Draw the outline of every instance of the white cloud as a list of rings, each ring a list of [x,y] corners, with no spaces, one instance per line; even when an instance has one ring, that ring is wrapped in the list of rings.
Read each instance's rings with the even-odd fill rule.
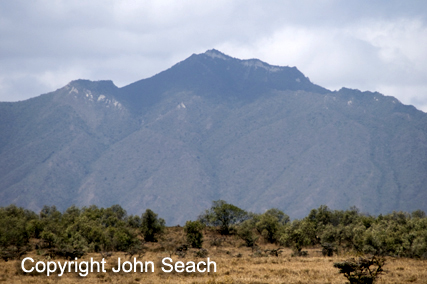
[[[390,21],[376,20],[371,20],[345,26],[326,28],[316,28],[301,26],[285,26],[271,35],[260,39],[250,46],[238,43],[223,43],[219,48],[232,54],[241,54],[246,58],[256,57],[273,64],[296,66],[315,83],[333,90],[338,89],[344,86],[364,90],[378,91],[388,95],[395,96],[405,104],[414,104],[420,109],[426,111],[427,97],[426,87],[427,69],[427,28],[419,19]]]

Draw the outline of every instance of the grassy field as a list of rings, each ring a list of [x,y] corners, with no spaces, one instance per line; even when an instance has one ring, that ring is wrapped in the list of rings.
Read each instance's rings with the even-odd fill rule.
[[[208,252],[208,258],[216,263],[217,272],[201,273],[174,272],[166,273],[162,271],[162,259],[171,256],[174,261],[192,262],[206,261],[206,257],[196,257],[197,249],[189,249],[184,257],[178,257],[174,252],[176,245],[184,242],[184,235],[181,228],[170,228],[162,241],[148,244],[145,254],[140,256],[134,255],[131,260],[129,256],[121,252],[114,253],[111,257],[105,258],[106,264],[106,272],[90,273],[85,277],[79,276],[76,272],[65,273],[60,277],[57,272],[48,277],[45,273],[24,273],[21,268],[21,260],[6,261],[0,260],[0,282],[9,283],[212,283],[344,283],[348,282],[333,266],[333,262],[338,262],[355,256],[348,254],[330,257],[322,257],[319,248],[308,248],[308,257],[292,257],[291,249],[283,249],[279,256],[269,255],[268,250],[277,248],[277,246],[260,242],[258,247],[254,250],[243,246],[243,241],[233,236],[221,239],[218,235],[212,232],[206,232],[203,246]],[[376,283],[427,283],[427,261],[401,258],[388,258],[384,267],[385,272]],[[129,260],[133,262],[134,257],[140,261],[152,261],[155,265],[154,272],[122,272],[115,273],[110,270],[112,266],[116,267],[119,257],[122,263]],[[36,261],[57,261],[64,263],[65,259],[53,259],[43,256],[41,252],[33,251],[23,257],[30,257]],[[103,257],[98,253],[88,253],[77,261],[88,261],[92,258],[100,263]],[[27,262],[27,270],[35,265]]]

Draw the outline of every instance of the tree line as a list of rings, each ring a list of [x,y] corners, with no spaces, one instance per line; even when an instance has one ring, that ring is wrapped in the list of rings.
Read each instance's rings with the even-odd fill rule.
[[[186,237],[186,243],[181,245],[202,249],[205,229],[215,230],[222,236],[234,236],[241,239],[247,247],[254,247],[261,242],[274,243],[281,247],[289,247],[293,249],[294,255],[303,256],[307,247],[320,246],[324,255],[329,256],[342,251],[351,251],[364,254],[417,258],[427,258],[427,220],[425,212],[418,210],[411,213],[399,212],[376,216],[361,213],[354,207],[347,210],[332,210],[323,205],[313,210],[304,218],[291,221],[288,215],[275,207],[261,214],[248,212],[223,200],[213,201],[211,208],[207,209],[194,221],[187,221],[183,227]],[[100,208],[94,205],[81,208],[72,205],[62,213],[53,206],[46,206],[38,213],[13,205],[0,208],[0,256],[5,260],[17,258],[33,249],[48,251],[53,255],[74,258],[89,252],[104,252],[121,251],[133,253],[141,251],[144,242],[155,242],[162,239],[165,231],[165,221],[148,208],[141,216],[128,214],[120,205],[114,205],[108,208]]]

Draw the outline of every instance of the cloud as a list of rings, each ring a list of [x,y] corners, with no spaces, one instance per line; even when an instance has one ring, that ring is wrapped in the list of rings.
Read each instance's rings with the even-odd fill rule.
[[[238,43],[224,43],[218,48],[232,54],[241,54],[248,58],[255,57],[276,65],[285,65],[296,66],[315,83],[335,91],[343,86],[357,89],[375,91],[388,95],[395,96],[404,103],[416,105],[419,109],[427,111],[427,86],[426,82],[427,74],[427,55],[425,51],[427,47],[427,27],[418,19],[402,19],[394,21],[370,19],[340,27],[331,27],[327,29],[322,27],[288,26],[283,27],[271,35],[260,39],[250,46]]]
[[[427,3],[423,1],[338,1],[332,0],[310,1],[260,1],[256,0],[216,1],[120,1],[116,0],[72,1],[17,1],[0,1],[0,101],[14,101],[28,98],[57,89],[77,78],[85,78],[93,80],[112,79],[119,87],[152,76],[194,53],[199,53],[211,48],[216,48],[234,57],[243,58],[259,58],[271,64],[296,66],[315,83],[331,89],[337,89],[343,86],[365,90],[380,91],[387,95],[396,95],[401,102],[413,104],[427,112],[427,99],[426,86],[427,46],[426,19]]]

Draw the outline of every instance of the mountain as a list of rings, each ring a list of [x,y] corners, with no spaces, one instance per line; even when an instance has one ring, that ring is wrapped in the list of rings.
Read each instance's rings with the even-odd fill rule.
[[[377,214],[397,210],[412,211],[418,209],[427,210],[427,114],[400,103],[397,99],[380,94],[343,88],[338,91],[331,91],[314,84],[295,67],[273,66],[256,59],[242,60],[230,57],[216,50],[194,55],[154,76],[118,89],[111,81],[76,80],[56,91],[21,102],[0,103],[0,207],[13,203],[37,211],[44,205],[54,205],[63,210],[73,204],[80,206],[121,204],[129,213],[139,214],[149,207],[172,225],[194,219],[215,200],[223,199],[244,209],[260,212],[275,206],[294,218],[304,217],[311,209],[325,204],[334,209],[346,209],[354,205],[366,212]]]

